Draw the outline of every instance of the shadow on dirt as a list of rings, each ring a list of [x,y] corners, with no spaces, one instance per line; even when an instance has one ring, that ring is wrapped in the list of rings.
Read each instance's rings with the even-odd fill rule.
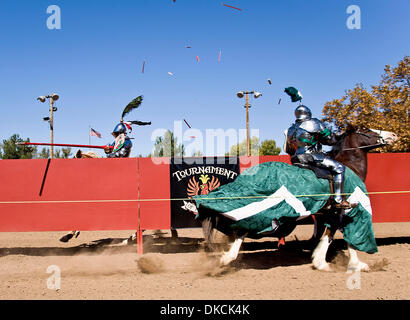
[[[86,255],[96,255],[105,254],[103,255],[130,253],[137,253],[136,241],[130,244],[121,244],[128,238],[106,238],[104,239],[100,239],[87,243],[71,247],[18,247],[0,248],[0,257],[11,255],[44,256],[63,256]],[[152,252],[157,253],[174,253],[197,252],[202,246],[203,239],[183,237],[175,238],[158,236],[158,235],[143,235],[144,253]]]
[[[307,263],[311,263],[311,253],[314,248],[315,244],[307,240],[295,240],[287,241],[285,246],[278,249],[278,241],[270,240],[274,238],[266,238],[266,241],[250,242],[245,241],[242,246],[238,261],[237,262],[241,268],[269,268],[281,265],[294,265]],[[127,238],[107,238],[98,240],[71,247],[28,247],[0,248],[0,257],[12,255],[43,256],[62,256],[112,254],[136,253],[137,249],[136,242],[129,245],[123,245],[122,242]],[[144,253],[159,253],[168,254],[197,252],[204,249],[204,238],[177,237],[165,237],[160,233],[155,234],[143,236],[144,246]],[[385,238],[376,238],[377,246],[384,246],[398,244],[410,244],[410,237],[389,237]],[[346,244],[344,240],[340,239],[336,239],[331,243],[326,260],[330,261],[336,256],[339,251],[346,249]],[[218,251],[228,250],[229,246],[225,243],[217,244]]]

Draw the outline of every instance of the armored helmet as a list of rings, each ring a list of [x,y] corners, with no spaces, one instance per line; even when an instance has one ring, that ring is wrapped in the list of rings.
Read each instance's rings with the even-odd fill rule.
[[[126,133],[126,128],[125,124],[121,122],[122,123],[117,124],[114,129],[112,133],[120,134],[125,133]]]
[[[307,120],[311,119],[312,114],[310,109],[307,107],[303,105],[299,105],[295,110],[295,116],[297,120]]]

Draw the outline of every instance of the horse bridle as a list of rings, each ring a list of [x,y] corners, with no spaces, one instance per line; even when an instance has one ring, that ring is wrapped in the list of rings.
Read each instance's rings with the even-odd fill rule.
[[[342,149],[339,151],[346,151],[359,149],[373,147],[377,147],[382,146],[387,144],[387,143],[383,138],[382,136],[378,135],[378,144],[368,145],[358,147]],[[358,131],[354,132],[361,135],[362,135],[368,138],[372,138],[373,137],[365,133]]]

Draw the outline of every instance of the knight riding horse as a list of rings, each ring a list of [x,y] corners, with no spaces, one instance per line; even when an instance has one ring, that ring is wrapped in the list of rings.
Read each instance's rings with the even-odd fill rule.
[[[295,110],[296,121],[287,131],[287,138],[285,146],[285,150],[291,157],[292,164],[302,167],[307,167],[320,168],[328,171],[332,174],[335,208],[340,209],[349,209],[354,207],[346,201],[343,196],[343,190],[345,170],[345,166],[337,161],[326,156],[322,151],[322,144],[327,145],[334,145],[337,141],[336,136],[318,119],[312,117],[311,109],[303,105],[299,105]]]
[[[292,155],[292,165],[279,162],[266,162],[247,169],[238,176],[235,181],[220,187],[207,195],[194,196],[197,217],[202,223],[206,247],[212,251],[213,247],[213,233],[215,229],[235,239],[228,252],[224,253],[220,259],[220,265],[226,265],[237,258],[242,243],[245,237],[259,239],[266,236],[281,238],[291,233],[298,221],[324,210],[330,214],[324,213],[327,229],[312,255],[314,268],[326,271],[331,269],[325,259],[327,250],[335,232],[339,229],[348,245],[349,259],[348,269],[353,270],[369,270],[368,265],[360,261],[355,250],[359,250],[369,253],[377,252],[377,246],[372,228],[371,207],[364,182],[367,171],[367,151],[397,141],[397,135],[387,131],[350,127],[342,134],[336,137],[317,119],[312,119],[310,110],[304,106],[299,106],[296,110],[296,123],[289,129],[285,151]],[[292,98],[292,102],[302,100],[298,90],[291,87],[285,90]],[[329,158],[321,152],[321,144],[334,144]],[[353,204],[343,203],[343,186],[349,196],[348,200]],[[328,206],[329,195],[337,192],[333,205]],[[334,183],[327,184],[323,177],[332,181],[336,180],[334,191],[330,190]],[[344,173],[346,177],[345,185],[339,182],[344,182]],[[335,178],[329,177],[329,171]],[[219,199],[232,199],[222,201]],[[326,174],[323,169],[328,169]]]
[[[345,189],[351,203],[359,205],[353,208],[344,210],[344,215],[335,214],[334,207],[327,209],[330,185],[323,179],[318,179],[312,170],[303,169],[297,166],[279,162],[266,162],[246,169],[232,182],[222,186],[206,195],[194,196],[197,217],[202,223],[206,247],[212,251],[214,247],[213,235],[215,229],[235,239],[228,252],[224,253],[220,259],[220,265],[227,265],[238,257],[241,244],[246,237],[256,239],[267,237],[283,238],[293,231],[298,221],[315,214],[323,215],[327,227],[323,236],[312,255],[314,268],[325,271],[332,270],[326,260],[326,253],[336,231],[340,230],[348,245],[349,261],[348,268],[367,271],[369,267],[358,259],[356,250],[371,253],[378,252],[372,226],[371,206],[364,182],[367,171],[367,154],[371,149],[396,142],[398,138],[394,133],[386,131],[351,127],[346,130],[333,148],[332,156],[346,165],[346,176]],[[320,213],[324,209],[329,213]],[[344,217],[340,222],[338,217]]]

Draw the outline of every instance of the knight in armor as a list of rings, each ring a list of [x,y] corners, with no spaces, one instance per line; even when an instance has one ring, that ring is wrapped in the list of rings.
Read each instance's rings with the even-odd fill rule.
[[[336,137],[320,120],[313,118],[310,109],[303,105],[299,105],[295,110],[296,121],[287,131],[287,138],[284,151],[291,155],[291,160],[292,164],[299,163],[328,170],[333,175],[334,199],[336,208],[347,209],[353,207],[343,197],[343,188],[344,182],[345,166],[322,153],[322,145],[332,145],[336,143]]]
[[[104,149],[104,150],[108,158],[125,158],[130,156],[132,145],[131,139],[127,136],[127,128],[132,133],[132,129],[131,125],[141,125],[139,126],[151,125],[151,122],[137,121],[124,121],[124,117],[132,111],[136,109],[141,105],[143,98],[142,96],[138,96],[138,97],[132,100],[124,109],[121,116],[121,121],[115,127],[112,134],[116,140],[109,145]]]
[[[108,158],[124,158],[129,157],[132,147],[132,143],[130,139],[127,135],[127,130],[126,125],[122,122],[116,125],[112,133],[115,139],[116,140],[106,147],[104,150]],[[112,146],[114,148],[108,148]]]

